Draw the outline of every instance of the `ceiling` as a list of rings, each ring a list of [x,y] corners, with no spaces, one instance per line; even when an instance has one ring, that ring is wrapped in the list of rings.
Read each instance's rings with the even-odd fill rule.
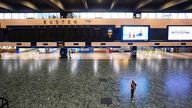
[[[87,12],[91,11],[98,12],[112,12],[121,11],[146,12],[173,12],[192,12],[192,0],[0,0],[0,12]]]

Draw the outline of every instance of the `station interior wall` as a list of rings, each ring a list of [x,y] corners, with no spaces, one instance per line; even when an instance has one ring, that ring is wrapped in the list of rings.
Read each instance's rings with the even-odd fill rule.
[[[11,20],[7,19],[3,19],[5,20],[0,20],[0,42],[55,42],[59,41],[70,42],[107,42],[122,41],[122,31],[121,26],[126,25],[146,25],[150,26],[149,35],[149,41],[168,41],[168,33],[167,26],[170,25],[192,25],[192,24],[191,20],[187,19],[161,19],[163,20],[157,19],[153,19],[155,20],[149,19],[45,19],[47,20],[41,19],[27,19],[23,20],[19,19],[13,19]],[[108,36],[108,29],[112,30],[112,37]]]

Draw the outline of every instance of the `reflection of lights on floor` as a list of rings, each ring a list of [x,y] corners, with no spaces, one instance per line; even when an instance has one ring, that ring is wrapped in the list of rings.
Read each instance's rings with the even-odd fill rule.
[[[110,60],[114,59],[113,58],[112,54],[111,56],[110,54]]]
[[[192,54],[190,53],[169,53],[161,51],[138,51],[138,55],[137,58],[140,59],[174,59],[176,58],[183,59],[181,58],[185,59],[189,58],[190,59],[192,58]],[[72,59],[119,59],[130,58],[130,54],[128,53],[72,53],[71,55]],[[28,52],[16,54],[4,53],[0,55],[2,55],[1,59],[38,59],[59,59],[60,56],[59,53],[55,53],[47,54],[48,53],[39,54],[35,52],[31,51],[32,52]]]
[[[43,62],[41,61],[43,60],[35,60],[37,59],[28,61],[24,60],[18,60],[20,59],[12,61],[7,60],[3,60],[2,64],[3,68],[7,70],[9,72],[22,70],[25,66],[25,65],[28,66],[28,70],[30,73],[34,73],[39,70],[41,70]],[[54,72],[54,70],[56,70],[58,66],[58,60],[50,60],[52,61],[48,62],[48,66],[47,67],[49,73]]]
[[[72,74],[76,74],[77,73],[78,61],[79,60],[72,60],[71,63],[70,67],[71,65],[71,72]]]
[[[58,66],[58,60],[52,60],[48,62],[48,73],[54,73]]]
[[[30,73],[34,73],[35,69],[34,71],[34,66],[31,62],[29,65],[29,71]]]
[[[186,62],[187,61],[183,62],[176,60],[169,60],[167,63],[169,67],[170,67],[176,70],[184,71],[186,67],[187,68],[189,67],[192,66],[191,64]],[[190,60],[189,59],[189,61],[190,61]]]
[[[179,65],[179,70],[182,71],[184,70],[184,65],[182,63],[179,63],[178,67]]]
[[[125,68],[127,68],[129,63],[129,59],[127,58],[128,59],[123,59],[122,62],[122,66]]]
[[[19,67],[18,66],[17,60],[14,64],[14,70],[18,70]]]
[[[113,60],[113,66],[116,73],[119,73],[120,69],[120,65],[119,67],[120,63],[119,65],[119,60]]]
[[[188,66],[189,64],[189,60],[185,60],[185,65]]]
[[[26,66],[26,62],[28,61],[24,60],[19,60],[19,67],[21,70],[24,66],[25,64]]]
[[[139,57],[139,59],[144,59],[144,56],[142,55],[138,55]]]
[[[31,60],[33,61],[29,62],[29,71],[30,73],[34,73],[39,70],[41,69],[42,65],[42,61],[40,60],[34,59],[36,60]]]
[[[153,61],[149,60],[147,60],[148,64],[147,62],[148,66],[148,68],[152,70],[154,72],[159,72],[159,68],[160,68],[159,64],[160,64],[158,60]]]
[[[142,69],[140,61],[139,63],[136,63],[136,71],[138,72],[142,72]]]
[[[158,59],[162,59],[162,55],[160,54],[158,54],[157,57]]]
[[[35,60],[33,63],[33,66],[35,71],[39,69],[40,68],[37,63],[38,61]]]
[[[151,65],[154,65],[152,64],[150,59],[145,60],[147,61],[147,65],[150,69]]]
[[[14,70],[13,69],[12,65],[9,65],[8,69],[8,73],[10,73]]]
[[[94,59],[93,66],[94,72],[94,74],[95,76],[98,72],[98,60],[96,59]]]

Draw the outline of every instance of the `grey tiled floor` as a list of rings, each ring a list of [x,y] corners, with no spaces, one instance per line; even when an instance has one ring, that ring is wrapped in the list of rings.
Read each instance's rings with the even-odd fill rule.
[[[111,108],[192,108],[192,60],[188,59],[136,59],[126,59],[114,60],[64,60],[54,59],[34,60],[8,59],[0,60],[0,95],[8,99],[10,103],[10,108],[108,108],[107,105],[100,104],[101,98],[111,98],[114,103],[108,107]],[[136,80],[137,86],[135,94],[135,103],[130,103],[130,91],[129,84],[132,79]],[[99,81],[100,77],[106,79],[106,81]]]

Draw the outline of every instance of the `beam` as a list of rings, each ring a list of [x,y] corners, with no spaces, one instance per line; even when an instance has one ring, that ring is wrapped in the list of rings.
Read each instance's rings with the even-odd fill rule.
[[[37,6],[32,3],[28,1],[23,1],[19,2],[19,3],[31,9],[35,10],[39,10]]]
[[[172,7],[180,4],[188,1],[189,0],[172,0],[164,4],[160,7],[160,10],[164,10]]]
[[[1,8],[12,11],[14,10],[13,7],[10,6],[2,2],[0,2],[0,8]]]
[[[64,11],[65,10],[64,6],[60,0],[40,0],[43,1],[48,4],[52,7],[59,10],[63,10]]]
[[[143,1],[139,3],[136,7],[136,11],[137,10],[145,6],[154,0],[143,0]]]
[[[111,10],[115,7],[118,1],[119,0],[113,0],[112,5],[111,3],[110,10]]]
[[[81,1],[86,9],[88,9],[88,5],[86,0],[81,0]]]

